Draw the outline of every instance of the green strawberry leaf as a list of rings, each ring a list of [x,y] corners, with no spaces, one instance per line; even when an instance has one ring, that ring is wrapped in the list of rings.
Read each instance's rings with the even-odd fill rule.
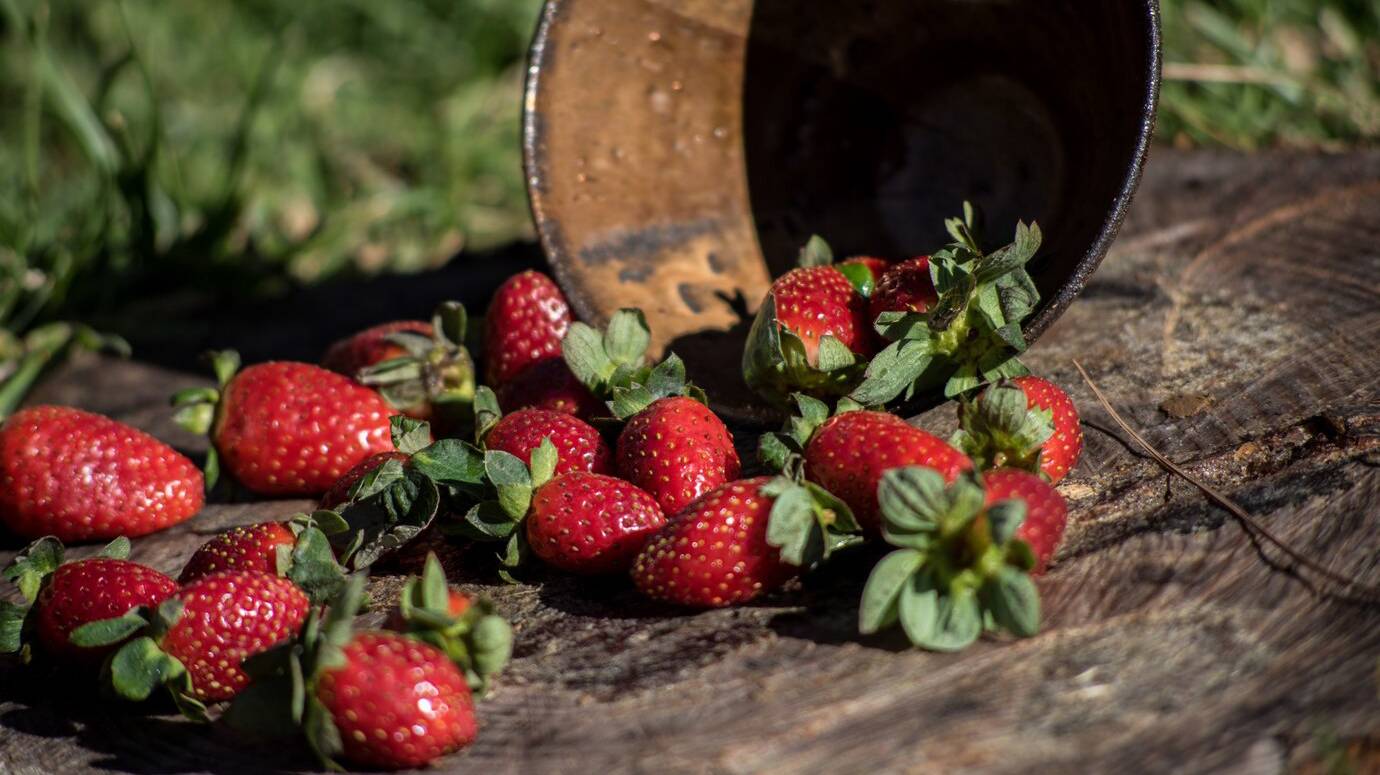
[[[411,461],[412,468],[442,486],[482,485],[486,481],[485,454],[474,446],[458,439],[442,439],[413,454]]]
[[[467,677],[473,690],[482,697],[487,687],[490,679],[504,668],[510,660],[513,647],[513,633],[511,625],[502,617],[481,609],[482,615],[473,624],[469,634],[470,645],[469,652],[472,663],[467,669]]]
[[[460,534],[473,540],[484,541],[495,541],[507,539],[513,532],[519,523],[511,517],[497,501],[483,501],[470,508],[455,526]]]
[[[781,561],[797,566],[806,566],[817,559],[822,553],[822,538],[813,512],[809,491],[782,476],[762,488],[762,493],[775,498],[768,520],[766,540],[769,545],[779,548]]]
[[[365,501],[381,494],[394,485],[406,478],[406,472],[402,461],[395,459],[389,459],[363,476],[351,489],[349,496],[351,502]]]
[[[908,584],[911,578],[924,565],[925,557],[921,552],[911,549],[900,549],[892,552],[878,562],[871,572],[864,587],[859,610],[859,632],[865,635],[875,633],[891,625],[898,617],[898,602],[902,588]]]
[[[30,607],[26,605],[20,605],[6,601],[0,601],[0,654],[11,654],[20,653],[24,645],[23,634]]]
[[[833,372],[848,368],[856,364],[858,359],[849,348],[832,335],[824,335],[819,342],[815,368],[824,372]]]
[[[105,558],[123,560],[128,559],[131,549],[131,543],[128,537],[120,536],[113,540],[100,550],[96,556]]]
[[[645,359],[646,352],[650,344],[650,330],[641,309],[628,308],[618,310],[611,317],[603,338],[602,346],[608,358],[617,366],[627,365],[640,366]]]
[[[417,452],[431,444],[431,429],[429,423],[411,418],[400,414],[390,418],[391,435],[394,446],[400,452],[411,455]]]
[[[310,748],[324,768],[335,771],[343,769],[334,761],[343,751],[343,742],[339,730],[325,706],[313,694],[306,698],[301,727]]]
[[[56,537],[48,536],[38,539],[27,546],[0,572],[0,576],[14,583],[26,600],[31,603],[35,601],[45,579],[50,575],[63,563],[65,552],[63,545]]]
[[[492,389],[486,386],[480,386],[476,389],[473,404],[475,419],[476,442],[481,443],[488,432],[498,421],[502,415],[502,411],[495,393]]]
[[[434,310],[432,318],[432,325],[435,336],[442,342],[453,348],[463,347],[468,329],[468,313],[463,304],[455,301],[444,301]]]
[[[976,595],[970,590],[965,589],[939,596],[936,626],[926,639],[919,641],[911,640],[916,645],[930,650],[949,652],[958,651],[972,644],[983,631],[983,614]]]
[[[578,321],[571,324],[562,342],[562,353],[567,365],[578,381],[595,391],[613,375],[617,365],[605,350],[603,336],[593,327]]]
[[[520,520],[525,516],[530,505],[533,488],[533,481],[528,466],[515,456],[499,450],[490,450],[485,453],[485,466],[489,480],[497,491],[499,504],[514,522]]]
[[[1025,501],[1018,499],[1007,499],[988,506],[986,512],[990,534],[992,542],[998,546],[1003,546],[1013,539],[1017,531],[1023,523],[1027,514],[1027,507]]]
[[[338,594],[345,581],[345,572],[336,560],[334,550],[326,533],[315,527],[308,527],[301,532],[291,550],[287,573],[283,574],[301,589],[313,603],[323,603]]]
[[[901,626],[912,644],[921,645],[933,642],[937,636],[940,624],[940,596],[931,573],[922,571],[911,576],[901,588],[897,605]]]
[[[185,674],[185,668],[180,661],[163,651],[151,637],[142,637],[132,640],[115,653],[108,664],[110,683],[117,695],[132,701],[145,701],[156,688],[173,683]]]
[[[149,617],[143,608],[136,608],[119,617],[89,622],[74,629],[69,635],[69,641],[76,646],[86,648],[97,648],[120,643],[149,625]]]
[[[432,522],[439,508],[440,496],[436,482],[414,470],[371,499],[354,501],[341,511],[341,515],[351,526],[350,532],[333,537],[336,547],[345,546],[337,552],[348,568],[356,570],[369,566],[383,555],[397,550],[412,540]]]
[[[868,406],[884,404],[894,399],[921,377],[931,360],[932,344],[926,340],[903,340],[887,346],[868,365],[862,382],[848,394],[849,398],[861,405]]]
[[[812,235],[800,251],[798,259],[798,266],[805,267],[828,266],[834,263],[834,254],[828,242],[818,235]]]
[[[559,455],[550,437],[544,437],[539,446],[531,451],[531,462],[529,468],[532,490],[538,488],[550,481],[554,475],[559,461]]]
[[[859,263],[853,264],[840,264],[835,267],[850,283],[858,294],[866,298],[871,296],[875,288],[876,278],[868,267]]]
[[[1040,602],[1038,592],[1028,573],[1010,566],[1004,566],[996,576],[986,580],[980,590],[980,595],[983,605],[991,614],[996,624],[1019,637],[1029,637],[1038,633],[1040,620]]]

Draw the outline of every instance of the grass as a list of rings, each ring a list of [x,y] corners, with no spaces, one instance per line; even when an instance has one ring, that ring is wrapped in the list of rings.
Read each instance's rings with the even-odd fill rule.
[[[518,146],[519,93],[526,46],[541,0],[301,0],[53,2],[49,0],[0,0],[0,179],[18,182],[0,191],[0,417],[10,395],[23,394],[14,378],[37,372],[72,345],[118,346],[118,342],[54,321],[106,319],[134,297],[191,294],[204,301],[259,296],[345,274],[420,270],[472,250],[530,238]],[[1336,149],[1380,140],[1380,0],[1163,0],[1167,68],[1160,127],[1162,139],[1176,144],[1251,150],[1275,146]]]

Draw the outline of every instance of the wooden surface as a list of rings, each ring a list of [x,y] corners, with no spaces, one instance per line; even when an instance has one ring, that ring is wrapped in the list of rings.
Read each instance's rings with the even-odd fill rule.
[[[1046,631],[1024,642],[984,641],[959,656],[909,651],[896,636],[860,640],[854,632],[855,601],[873,554],[862,552],[755,606],[695,615],[675,615],[638,600],[623,583],[550,579],[508,588],[480,583],[490,570],[483,551],[450,551],[446,558],[456,580],[492,596],[517,625],[517,658],[481,711],[482,735],[472,748],[440,765],[452,772],[1256,772],[1313,771],[1338,752],[1361,757],[1360,771],[1380,767],[1380,703],[1377,699],[1380,612],[1317,593],[1272,555],[1258,551],[1222,512],[1123,443],[1076,377],[1070,359],[1080,358],[1120,409],[1172,458],[1240,500],[1272,529],[1336,570],[1380,584],[1380,185],[1380,153],[1339,157],[1188,155],[1158,151],[1122,237],[1081,298],[1029,354],[1032,367],[1069,387],[1084,413],[1088,448],[1083,463],[1061,488],[1071,505],[1071,524],[1057,564],[1041,582]],[[44,688],[29,674],[1,667],[0,772],[235,772],[310,767],[310,760],[284,746],[247,745],[216,730],[90,701],[73,688]],[[190,451],[198,444],[170,426],[164,396],[199,379],[147,366],[86,359],[50,380],[37,398],[87,406],[150,429]],[[227,525],[289,515],[304,502],[214,505],[189,525],[135,542],[134,558],[173,572],[204,536]],[[941,407],[919,421],[947,429],[951,409]],[[380,596],[396,593],[397,577],[383,575],[375,584]]]

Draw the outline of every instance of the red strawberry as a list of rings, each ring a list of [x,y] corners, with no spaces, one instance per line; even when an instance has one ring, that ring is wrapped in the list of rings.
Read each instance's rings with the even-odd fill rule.
[[[543,409],[524,409],[504,416],[489,430],[483,442],[488,449],[506,452],[530,465],[532,451],[539,446],[544,438],[550,438],[558,455],[555,476],[575,471],[584,471],[602,474],[611,472],[611,454],[608,446],[595,428],[579,419],[564,413]]]
[[[555,283],[544,274],[530,270],[511,277],[500,286],[486,313],[485,350],[487,383],[494,386],[502,385],[536,362],[546,359],[561,357],[561,341],[570,326],[572,315],[566,299]]]
[[[343,664],[323,670],[316,682],[316,695],[340,733],[341,756],[357,766],[385,769],[417,768],[468,745],[478,734],[471,692],[463,674],[441,650],[396,633],[367,631],[358,633],[342,648]]]
[[[930,260],[928,256],[921,256],[895,264],[879,279],[870,299],[869,319],[873,321],[883,312],[908,312],[925,313],[937,302],[938,298],[930,273]]]
[[[796,575],[801,568],[782,562],[779,549],[767,543],[768,518],[775,500],[761,491],[770,480],[769,476],[731,482],[711,492],[672,519],[662,530],[652,537],[637,556],[630,574],[640,592],[654,599],[699,608],[722,607],[742,603],[777,588]]]
[[[774,281],[757,312],[743,352],[742,373],[746,384],[764,399],[784,407],[792,393],[802,392],[812,395],[845,395],[863,375],[867,360],[875,353],[878,342],[869,318],[867,296],[876,281],[871,267],[875,259],[862,259],[834,266],[832,252],[823,240],[814,236],[801,252],[800,265]]]
[[[223,571],[197,580],[182,588],[177,596],[183,604],[182,614],[163,637],[160,645],[165,653],[181,662],[190,675],[192,691],[199,700],[228,700],[245,687],[249,680],[239,666],[242,661],[294,636],[303,623],[309,608],[307,596],[290,581],[270,574],[248,571]]]
[[[378,324],[332,344],[320,362],[323,367],[354,379],[362,370],[388,360],[406,356],[407,352],[402,346],[390,340],[390,336],[401,332],[412,333],[430,339],[433,335],[433,327],[428,321],[407,320]]]
[[[809,440],[805,448],[805,476],[847,503],[858,522],[868,534],[877,535],[882,524],[878,513],[877,488],[884,472],[895,467],[917,465],[935,469],[950,483],[962,471],[972,467],[971,461],[940,438],[912,426],[897,416],[883,412],[851,411],[836,415],[823,423]]]
[[[68,542],[145,535],[185,521],[202,509],[204,488],[202,475],[190,460],[146,433],[100,415],[59,406],[37,406],[16,412],[0,428],[0,522],[16,534],[27,537],[51,535]]]
[[[648,537],[667,522],[654,497],[635,486],[614,477],[591,473],[577,472],[560,476],[536,489],[525,523],[528,543],[532,551],[547,564],[572,573],[601,574],[626,571]]]
[[[340,477],[320,498],[319,509],[334,509],[348,502],[352,488],[368,474],[389,460],[398,460],[406,464],[410,459],[410,455],[395,450],[373,454],[357,464]]]
[[[1036,558],[1033,574],[1043,573],[1062,537],[1067,523],[1067,504],[1055,489],[1038,475],[1015,469],[998,469],[982,474],[987,493],[986,501],[988,505],[1012,498],[1026,503],[1026,517],[1015,535],[1029,544]]]
[[[665,514],[675,514],[703,494],[739,477],[741,465],[731,434],[721,420],[703,404],[685,395],[658,399],[630,418],[617,441],[617,474],[654,496]]]
[[[769,292],[775,297],[776,313],[780,327],[795,334],[803,343],[807,359],[812,365],[817,362],[819,343],[824,336],[831,335],[856,354],[869,356],[876,350],[868,315],[868,302],[835,266],[815,266],[794,269],[774,282]]]
[[[266,522],[235,527],[214,537],[200,547],[188,561],[179,577],[179,583],[185,585],[193,581],[220,571],[235,570],[277,574],[277,551],[280,546],[292,547],[296,542],[296,536],[285,522]]]
[[[177,592],[177,584],[169,577],[150,568],[123,559],[93,558],[66,563],[57,568],[39,596],[36,605],[37,640],[45,653],[89,664],[97,662],[114,647],[84,648],[71,643],[69,639],[73,630],[91,622],[119,617],[140,606],[156,607]]]
[[[1015,377],[1010,381],[1025,393],[1029,408],[1038,408],[1051,412],[1054,431],[1041,447],[1040,468],[1049,478],[1051,482],[1058,482],[1066,476],[1080,457],[1083,449],[1083,434],[1077,409],[1072,400],[1064,390],[1052,382],[1036,376]]]
[[[202,389],[182,392],[173,398],[181,408],[178,418],[189,430],[209,432],[221,465],[249,490],[262,495],[283,496],[318,495],[328,490],[343,474],[369,456],[392,449],[389,418],[397,413],[375,392],[343,376],[309,364],[289,362],[267,362],[231,375],[238,356],[217,355],[217,371],[223,385],[220,392]],[[212,417],[208,403],[218,404]]]
[[[982,392],[976,401],[963,403],[959,407],[960,428],[950,441],[971,456],[981,469],[1007,467],[1042,472],[1053,482],[1057,482],[1066,476],[1082,453],[1083,437],[1077,409],[1066,393],[1055,384],[1039,377],[1023,376],[995,384]]]
[[[609,410],[570,370],[565,361],[559,358],[547,358],[533,364],[499,387],[497,393],[499,402],[504,411],[511,412],[527,408],[547,409],[573,415],[584,420],[608,415]]]

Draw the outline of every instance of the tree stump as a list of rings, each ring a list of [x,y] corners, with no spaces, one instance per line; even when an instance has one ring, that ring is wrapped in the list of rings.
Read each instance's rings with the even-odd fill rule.
[[[1352,755],[1361,770],[1380,767],[1380,704],[1377,700],[1380,611],[1312,587],[1277,553],[1257,548],[1224,512],[1130,447],[1078,378],[1071,360],[1080,359],[1123,414],[1168,456],[1242,503],[1273,531],[1334,571],[1380,583],[1380,183],[1380,154],[1239,156],[1159,150],[1121,238],[1080,299],[1029,353],[1028,364],[1068,388],[1084,414],[1088,452],[1060,489],[1071,504],[1070,527],[1056,564],[1039,582],[1045,613],[1043,633],[1023,642],[987,639],[956,656],[912,651],[898,634],[861,639],[855,631],[856,599],[877,549],[857,552],[753,606],[688,616],[643,602],[620,580],[589,582],[552,574],[532,584],[494,585],[487,549],[447,550],[445,564],[467,591],[489,595],[516,625],[516,658],[481,709],[482,733],[474,747],[439,764],[444,772],[1237,772],[1320,771],[1330,756]],[[256,772],[313,767],[310,758],[286,745],[248,745],[219,730],[43,687],[28,671],[0,666],[0,772]],[[49,380],[33,400],[77,404],[144,427],[193,453],[205,446],[172,427],[165,396],[203,379],[145,365],[85,357]],[[208,534],[234,524],[286,516],[311,504],[278,501],[214,505],[185,526],[135,541],[133,558],[173,573]],[[389,603],[405,566],[375,571],[375,598]],[[916,421],[944,433],[952,427],[952,407],[940,407]],[[0,559],[7,562],[20,542],[6,537]]]

